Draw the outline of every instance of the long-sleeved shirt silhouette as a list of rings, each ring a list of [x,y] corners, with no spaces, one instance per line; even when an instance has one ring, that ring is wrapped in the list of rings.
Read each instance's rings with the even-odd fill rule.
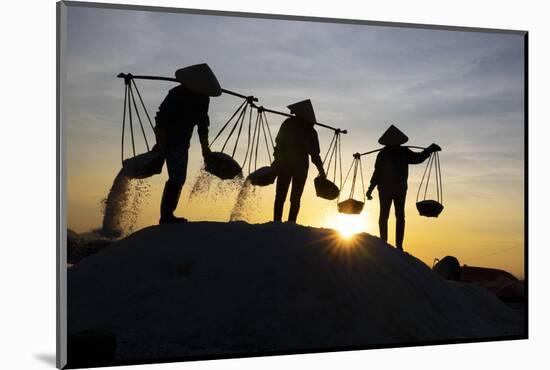
[[[322,161],[320,157],[320,147],[317,133],[313,126],[297,118],[288,118],[282,124],[277,135],[274,155],[277,175],[276,193],[274,207],[274,221],[281,221],[284,203],[286,199],[290,184],[292,184],[292,188],[290,196],[290,207],[288,220],[291,222],[296,222],[300,207],[300,201],[307,178],[309,166],[309,156],[320,172],[324,173]]]
[[[166,164],[169,178],[165,185],[161,201],[161,218],[159,223],[171,223],[185,221],[185,219],[176,217],[173,214],[177,206],[182,188],[187,178],[188,151],[194,127],[198,125],[198,133],[203,150],[208,147],[209,118],[208,113],[210,96],[195,93],[181,85],[170,90],[161,104],[155,117],[156,125],[156,130],[162,138],[166,160]]]
[[[403,192],[407,190],[408,170],[408,164],[420,164],[429,157],[431,151],[425,150],[421,152],[415,152],[406,147],[400,146],[386,146],[378,153],[375,164],[375,169],[370,182],[371,188],[378,186],[379,191],[384,192]]]
[[[307,171],[309,160],[309,156],[311,156],[312,162],[317,165],[320,163],[322,168],[322,161],[320,158],[320,149],[318,135],[314,128],[301,122],[296,118],[288,118],[282,124],[277,135],[274,155],[277,163],[288,165],[305,167]]]
[[[155,117],[157,127],[166,129],[167,135],[167,145],[171,146],[175,145],[183,149],[188,149],[195,124],[198,128],[198,132],[201,142],[208,137],[209,119],[208,112],[210,97],[194,93],[187,89],[182,84],[174,88],[171,89],[161,104]]]

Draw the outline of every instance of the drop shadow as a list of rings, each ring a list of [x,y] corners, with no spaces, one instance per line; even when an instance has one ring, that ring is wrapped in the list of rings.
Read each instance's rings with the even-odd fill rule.
[[[56,356],[57,355],[49,353],[51,354],[34,354],[34,357],[44,363],[52,367],[56,367]]]

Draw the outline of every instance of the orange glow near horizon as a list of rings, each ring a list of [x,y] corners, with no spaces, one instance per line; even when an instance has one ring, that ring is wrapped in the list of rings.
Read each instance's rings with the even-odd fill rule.
[[[381,27],[346,24],[183,14],[168,14],[73,7],[68,15],[66,53],[62,93],[62,130],[66,146],[66,227],[80,234],[102,227],[104,202],[121,165],[121,149],[124,158],[130,157],[130,136],[121,148],[124,95],[124,81],[115,76],[120,72],[171,76],[189,61],[206,61],[226,88],[259,97],[258,104],[285,113],[290,103],[311,98],[317,120],[348,131],[341,138],[340,159],[326,160],[326,175],[339,186],[343,197],[350,195],[353,176],[344,181],[355,154],[381,148],[377,138],[394,122],[409,138],[407,145],[425,147],[435,142],[443,149],[440,153],[444,211],[438,218],[421,217],[414,204],[427,162],[409,167],[404,250],[431,267],[435,257],[456,256],[461,264],[501,268],[523,278],[525,261],[525,205],[524,36],[515,34]],[[198,181],[203,161],[199,138],[195,129],[190,143],[186,181],[175,214],[191,221],[266,223],[272,220],[276,185],[250,188],[239,197],[242,184],[214,179],[202,185]],[[310,163],[297,224],[328,230],[338,256],[354,256],[352,246],[367,239],[367,234],[378,237],[379,197],[376,189],[360,215],[339,215],[336,202],[318,198],[313,184],[318,170]],[[161,195],[168,177],[166,166],[160,174],[141,181],[139,193],[128,201],[128,233],[159,223]],[[211,98],[209,106],[211,150],[220,151],[230,130],[225,130],[219,141],[211,142],[243,100],[229,94]],[[151,119],[173,84],[139,79],[137,83]],[[354,188],[356,198],[366,196],[362,184],[368,185],[374,170],[377,153],[361,156],[361,171]],[[236,142],[235,160],[243,164],[248,146],[244,127],[239,140],[236,131],[225,152]],[[331,146],[334,132],[318,125],[317,129],[322,159]],[[275,139],[284,117],[268,112],[268,129]],[[272,162],[270,145],[261,145],[258,154],[258,168]],[[395,245],[395,213],[393,205],[388,222],[388,245]],[[149,150],[141,135],[136,135],[136,153]],[[145,136],[154,143],[154,132],[145,124]],[[438,197],[431,182],[427,198]],[[133,30],[137,25],[146,37],[135,37]],[[288,198],[283,211],[283,221],[288,219]],[[343,173],[332,172],[340,161]],[[191,47],[174,48],[171,41]]]
[[[337,213],[337,214],[329,216],[325,224],[327,228],[331,228],[338,231],[340,235],[343,239],[351,239],[355,235],[359,233],[366,232],[367,230],[368,212],[363,212],[362,214],[356,215],[350,215]]]
[[[434,259],[450,255],[456,256],[463,264],[501,268],[523,278],[523,201],[517,194],[523,194],[521,183],[481,188],[469,187],[469,193],[463,194],[463,183],[451,178],[445,182],[447,195],[444,210],[441,216],[435,219],[420,217],[415,207],[414,194],[422,168],[411,166],[409,195],[406,206],[407,218],[404,249],[430,266]],[[339,254],[348,249],[351,241],[360,240],[359,234],[365,232],[374,236],[379,236],[378,225],[379,205],[376,192],[374,200],[366,202],[363,212],[359,215],[347,215],[338,213],[335,203],[317,198],[313,186],[314,168],[310,172],[304,192],[298,223],[307,226],[335,229],[333,241]],[[68,227],[77,232],[86,232],[100,227],[102,220],[101,200],[105,197],[118,170],[117,164],[105,159],[106,165],[100,169],[83,172],[82,166],[68,166]],[[220,181],[214,181],[209,190],[190,199],[190,191],[194,185],[201,161],[198,144],[190,150],[189,180],[185,185],[175,215],[187,217],[191,221],[205,221],[228,222],[238,194],[238,189],[225,189]],[[241,219],[249,223],[263,223],[271,221],[275,189],[274,185],[255,189],[245,201],[245,211]],[[145,180],[149,185],[144,201],[139,208],[134,231],[158,223],[160,199],[166,175],[165,170],[161,175]],[[388,243],[393,245],[395,236],[395,219],[392,208],[388,225]],[[289,204],[287,200],[283,216],[286,220]],[[482,196],[488,200],[480,207],[479,200]],[[73,161],[76,157],[70,157],[69,162]]]

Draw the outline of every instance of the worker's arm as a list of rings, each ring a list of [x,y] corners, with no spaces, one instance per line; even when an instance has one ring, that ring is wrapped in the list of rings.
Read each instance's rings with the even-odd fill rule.
[[[311,159],[312,163],[316,166],[320,177],[326,177],[325,170],[324,172],[323,164],[322,160],[320,156],[320,148],[318,136],[317,132],[313,129],[312,130],[312,146],[310,151]]]
[[[437,144],[433,143],[432,144],[421,152],[415,152],[411,150],[408,148],[406,148],[407,152],[407,162],[410,164],[418,164],[424,162],[433,152],[437,151],[441,151],[441,149]]]
[[[210,122],[208,113],[209,105],[209,97],[206,97],[200,101],[198,105],[196,120],[198,129],[199,138],[201,145],[203,157],[204,157],[211,153],[211,150],[209,148],[209,128]]]
[[[366,196],[368,200],[372,200],[372,193],[378,184],[380,171],[381,161],[380,156],[381,158],[381,153],[378,153],[375,163],[375,168],[373,172],[373,175],[371,176],[370,185],[366,193]]]
[[[165,127],[157,124],[154,129],[156,144],[152,149],[154,151],[163,153],[166,151],[167,145],[167,135]]]

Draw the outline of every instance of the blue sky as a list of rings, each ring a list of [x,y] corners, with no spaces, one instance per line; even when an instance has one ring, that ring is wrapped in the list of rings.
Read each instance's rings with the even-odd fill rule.
[[[523,114],[523,38],[518,35],[429,30],[196,15],[157,13],[70,7],[68,21],[68,82],[71,111],[84,115],[90,108],[99,106],[104,119],[96,136],[120,129],[111,124],[112,118],[120,116],[121,81],[113,77],[118,71],[171,76],[178,67],[207,61],[216,73],[223,87],[258,96],[264,105],[282,110],[293,101],[311,98],[320,121],[349,129],[354,138],[352,151],[376,147],[376,140],[390,122],[396,124],[411,137],[411,143],[422,145],[438,140],[443,145],[457,147],[457,160],[468,160],[472,153],[486,158],[503,155],[512,161],[522,160]],[[140,82],[153,113],[169,85],[161,83]],[[232,98],[213,103],[213,127],[224,118],[236,103]],[[97,117],[98,109],[93,109],[93,116]]]
[[[259,97],[262,105],[285,112],[288,104],[308,98],[312,100],[319,121],[350,130],[342,139],[344,167],[350,165],[352,153],[378,148],[377,139],[390,124],[395,124],[410,137],[409,145],[425,146],[435,141],[444,148],[441,156],[446,197],[465,206],[483,205],[494,218],[489,222],[473,223],[470,227],[482,227],[484,233],[514,232],[523,243],[524,62],[523,36],[514,34],[451,31],[295,21],[84,8],[70,6],[68,10],[67,39],[67,82],[65,99],[67,111],[69,186],[73,185],[68,207],[82,211],[82,219],[88,219],[97,207],[92,201],[109,188],[110,182],[120,165],[120,134],[122,111],[123,82],[115,77],[119,72],[171,76],[177,68],[206,61],[217,75],[222,87]],[[211,100],[210,115],[213,135],[240,101],[233,97],[223,96]],[[152,116],[172,83],[137,81]],[[198,140],[194,137],[189,172],[194,174],[201,165]],[[331,137],[327,130],[318,128],[322,150],[326,150]],[[409,188],[416,190],[419,169],[411,174]],[[281,121],[280,117],[270,116],[270,125],[275,133]],[[364,164],[368,179],[373,161],[367,157]],[[86,201],[85,193],[94,194]],[[157,207],[155,193],[153,209]]]

